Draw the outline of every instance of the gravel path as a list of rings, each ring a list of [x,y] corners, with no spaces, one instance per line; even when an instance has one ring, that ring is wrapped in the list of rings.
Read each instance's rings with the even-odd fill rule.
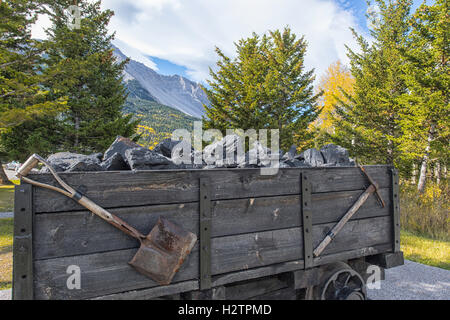
[[[368,290],[368,297],[373,300],[450,300],[450,271],[417,263],[411,261],[405,260],[405,265],[386,270],[386,279],[381,282],[381,287],[379,290],[375,289]]]
[[[381,282],[381,287],[379,290],[375,289],[368,290],[368,297],[372,300],[450,300],[450,271],[405,260],[405,265],[386,270],[386,280]],[[0,292],[0,300],[11,300],[11,290],[4,290]]]
[[[11,300],[11,289],[7,290],[0,290],[0,300]]]

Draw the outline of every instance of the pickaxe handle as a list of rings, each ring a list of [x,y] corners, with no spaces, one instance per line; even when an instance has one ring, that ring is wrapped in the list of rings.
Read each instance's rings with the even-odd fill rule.
[[[366,192],[362,193],[358,199],[341,219],[332,229],[315,249],[313,253],[315,257],[319,256],[326,247],[334,238],[348,221],[359,209],[365,202],[370,195],[375,192],[376,188],[372,183],[365,191]]]
[[[382,207],[385,207],[385,204],[378,189],[378,184],[370,176],[362,166],[358,164],[358,166],[360,169],[368,179],[371,185],[362,193],[358,199],[346,213],[341,219],[326,236],[313,252],[313,255],[316,257],[320,255],[326,247],[334,238],[348,221],[359,209],[365,202],[369,196],[374,192],[380,201]]]
[[[101,218],[127,234],[141,241],[145,236],[140,233],[140,232],[118,217],[112,214],[75,190],[61,179],[54,168],[44,159],[37,154],[33,154],[17,171],[18,176],[24,181],[33,185],[52,190],[60,193],[74,200]],[[62,188],[47,184],[35,181],[27,177],[28,173],[40,162],[46,166]]]

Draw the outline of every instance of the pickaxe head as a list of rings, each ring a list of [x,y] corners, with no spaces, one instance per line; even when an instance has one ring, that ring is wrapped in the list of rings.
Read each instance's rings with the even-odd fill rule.
[[[383,208],[385,207],[385,203],[379,192],[379,187],[377,182],[373,180],[370,176],[366,171],[363,166],[362,166],[358,164],[358,166],[360,169],[368,179],[370,183],[375,189],[375,193]]]

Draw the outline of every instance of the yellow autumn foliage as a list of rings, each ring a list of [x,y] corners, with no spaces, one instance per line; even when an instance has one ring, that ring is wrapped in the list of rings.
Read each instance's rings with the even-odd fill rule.
[[[335,108],[339,98],[346,103],[348,101],[342,92],[341,89],[350,94],[353,94],[353,86],[355,81],[347,67],[338,60],[329,66],[326,72],[320,80],[318,89],[323,92],[321,103],[322,111],[317,120],[312,124],[311,129],[319,129],[320,132],[333,133],[334,129],[332,116],[335,115]]]

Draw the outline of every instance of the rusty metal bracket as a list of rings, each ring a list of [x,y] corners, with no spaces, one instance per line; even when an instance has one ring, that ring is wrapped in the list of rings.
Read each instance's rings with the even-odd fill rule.
[[[13,300],[33,300],[33,263],[32,240],[33,222],[32,189],[32,185],[28,184],[23,184],[15,187],[14,226],[13,257],[13,283],[12,294]]]
[[[200,277],[200,285],[199,283],[200,290],[206,290],[211,288],[211,206],[210,183],[210,179],[205,177],[200,177],[200,199],[199,203],[200,211],[200,221],[199,225],[200,231],[199,233],[200,237],[200,271],[199,269]]]
[[[311,203],[311,183],[308,179],[307,174],[301,173],[301,214],[303,230],[303,237],[304,259],[304,268],[307,269],[313,267],[313,249],[312,226]]]
[[[400,198],[399,191],[399,175],[397,169],[391,169],[392,187],[391,186],[392,196],[392,206],[393,228],[393,240],[394,238],[393,247],[393,252],[400,252],[400,207],[399,196]]]

